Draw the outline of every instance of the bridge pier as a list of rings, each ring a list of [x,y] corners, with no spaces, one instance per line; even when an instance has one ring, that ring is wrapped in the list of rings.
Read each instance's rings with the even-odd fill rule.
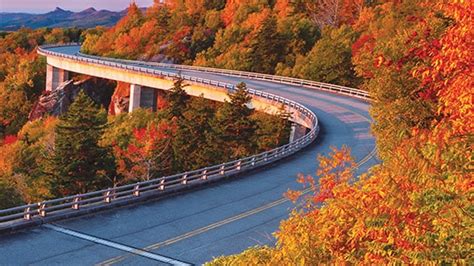
[[[296,139],[296,123],[292,123],[291,126],[290,136],[289,143],[291,143],[295,141]]]
[[[159,93],[157,89],[147,87],[134,84],[131,84],[130,87],[129,111],[129,113],[136,109],[141,107],[144,108],[149,108],[156,112],[157,108],[157,97]]]
[[[134,110],[140,107],[141,98],[141,94],[142,88],[140,85],[132,84],[130,86],[130,90],[129,109],[129,113],[130,113]]]
[[[289,143],[291,143],[297,140],[302,137],[307,133],[308,129],[305,127],[296,123],[292,123],[291,128]]]
[[[63,69],[57,68],[52,66],[48,64],[47,66],[46,81],[46,91],[53,91],[62,83],[68,80],[69,78],[69,72]]]

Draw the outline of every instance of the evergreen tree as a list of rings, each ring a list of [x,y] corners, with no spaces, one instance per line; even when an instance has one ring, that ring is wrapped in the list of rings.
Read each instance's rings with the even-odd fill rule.
[[[4,209],[9,208],[20,205],[23,203],[21,199],[21,195],[18,192],[12,185],[8,184],[2,180],[0,178],[0,209]]]
[[[286,110],[283,104],[279,109],[278,113],[274,115],[270,115],[263,113],[256,113],[253,117],[257,122],[258,127],[257,128],[256,135],[258,148],[258,152],[266,151],[288,143],[290,135],[291,129],[291,121],[289,120],[291,117],[291,113]]]
[[[105,110],[99,108],[97,104],[81,90],[76,97],[75,101],[69,108],[68,112],[62,116],[55,130],[55,145],[51,160],[47,168],[48,174],[52,176],[51,186],[54,196],[62,196],[80,193],[85,193],[89,191],[106,187],[108,183],[107,178],[111,176],[115,167],[108,148],[101,147],[98,143],[101,137],[107,122],[107,115]]]
[[[221,145],[224,145],[230,148],[230,154],[227,155],[233,159],[250,155],[256,150],[254,138],[256,129],[257,129],[256,122],[251,117],[254,110],[246,106],[250,103],[251,97],[247,91],[245,83],[239,83],[237,86],[237,90],[235,93],[229,94],[230,102],[226,101],[220,109],[219,109],[213,122],[213,128]]]
[[[215,145],[214,138],[214,133],[212,130],[211,123],[215,114],[215,108],[212,103],[201,96],[200,98],[196,98],[191,101],[188,109],[183,115],[183,119],[179,121],[179,126],[175,136],[175,140],[173,144],[174,156],[178,165],[178,169],[183,170],[193,170],[220,162],[220,150],[223,148]]]
[[[277,31],[277,24],[276,20],[274,16],[268,16],[263,22],[261,27],[258,32],[256,37],[251,44],[250,61],[251,71],[263,73],[273,74],[276,66],[278,62],[282,61],[283,54],[282,51],[284,50],[283,39]]]
[[[176,79],[173,86],[166,95],[166,100],[168,105],[165,111],[169,119],[176,117],[181,118],[185,110],[190,97],[183,88],[187,85],[183,84],[184,80],[180,77]]]
[[[322,38],[318,40],[309,53],[305,56],[301,56],[297,57],[295,65],[292,72],[293,76],[300,78],[348,86],[354,86],[358,84],[360,80],[356,77],[352,63],[352,53],[351,48],[356,36],[356,34],[350,26],[344,25],[338,28],[324,28],[322,34]]]

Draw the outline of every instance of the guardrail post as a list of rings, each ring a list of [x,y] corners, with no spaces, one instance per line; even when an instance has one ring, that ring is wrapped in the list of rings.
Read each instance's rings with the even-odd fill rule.
[[[255,157],[252,157],[251,161],[251,165],[254,166],[255,164]]]
[[[137,183],[134,188],[133,192],[133,196],[137,197],[140,196],[139,185],[138,183]]]
[[[32,208],[28,207],[26,209],[25,207],[24,214],[24,220],[31,220],[31,215],[30,211],[31,209]]]
[[[225,170],[224,172],[225,167],[223,164],[220,168],[220,174],[223,175],[225,174]]]
[[[205,169],[202,173],[202,178],[203,180],[207,180],[208,178],[207,173],[207,169]]]
[[[104,201],[107,203],[111,203],[112,199],[111,196],[111,189],[109,189],[105,192],[104,197]]]
[[[163,178],[160,182],[160,186],[159,187],[158,186],[159,190],[164,190],[165,189],[165,185],[164,184],[165,180]]]
[[[75,197],[73,201],[75,203],[72,205],[72,209],[78,210],[80,207],[78,202],[80,201],[80,197],[78,196],[76,197]]]
[[[265,153],[264,156],[264,161],[267,161],[268,159],[268,153]]]
[[[38,203],[38,213],[41,217],[45,217],[46,215],[45,204],[43,203]]]
[[[237,165],[236,169],[240,171],[241,169],[241,162],[240,159],[237,163]]]
[[[182,178],[182,184],[186,185],[187,183],[187,174],[185,174]]]

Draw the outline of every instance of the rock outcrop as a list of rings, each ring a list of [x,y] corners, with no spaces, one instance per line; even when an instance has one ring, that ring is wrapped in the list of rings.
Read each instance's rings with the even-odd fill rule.
[[[67,111],[79,91],[84,90],[95,102],[100,104],[105,108],[109,108],[111,96],[114,90],[114,82],[102,79],[94,78],[87,78],[79,81],[69,80],[61,84],[53,91],[44,91],[37,102],[36,102],[29,115],[29,120],[35,120],[48,115],[59,116]]]
[[[108,110],[109,110],[109,114],[114,115],[120,114],[121,113],[128,112],[129,101],[130,95],[130,84],[122,82],[117,82],[117,85],[111,98],[111,102],[110,102]]]

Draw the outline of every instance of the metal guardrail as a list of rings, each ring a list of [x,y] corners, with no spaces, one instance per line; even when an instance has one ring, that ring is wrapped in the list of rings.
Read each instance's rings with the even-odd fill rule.
[[[153,66],[172,69],[214,73],[222,75],[245,77],[254,79],[265,80],[286,84],[302,86],[308,88],[331,92],[342,94],[370,101],[371,99],[369,93],[366,91],[338,85],[301,79],[296,78],[250,72],[206,67],[159,63],[143,61],[127,60],[122,59],[108,58],[107,61],[117,62],[142,66]],[[99,59],[101,57],[84,54],[79,52],[78,55],[93,59]]]
[[[168,191],[177,191],[217,180],[256,168],[264,166],[289,156],[304,148],[315,140],[319,132],[319,126],[317,117],[311,110],[298,103],[280,96],[249,88],[248,92],[253,97],[266,99],[285,106],[289,111],[298,112],[301,116],[309,119],[312,125],[310,132],[301,138],[293,142],[262,153],[233,161],[196,170],[158,178],[147,181],[110,188],[83,194],[71,196],[0,210],[0,231],[30,222],[34,224],[42,223],[47,216],[62,215],[84,209],[110,205],[118,201],[134,202],[144,196],[158,196],[164,194]],[[178,74],[145,67],[152,65],[164,68],[181,69],[247,77],[274,81],[282,83],[295,84],[334,92],[369,100],[368,95],[362,91],[340,86],[303,80],[248,72],[186,66],[104,58],[84,55],[70,55],[46,50],[49,48],[62,46],[81,45],[76,43],[44,46],[38,48],[38,53],[47,56],[55,56],[77,61],[107,66],[164,78],[177,78]],[[223,88],[231,91],[235,91],[235,85],[187,75],[180,75],[180,77],[189,82]]]

